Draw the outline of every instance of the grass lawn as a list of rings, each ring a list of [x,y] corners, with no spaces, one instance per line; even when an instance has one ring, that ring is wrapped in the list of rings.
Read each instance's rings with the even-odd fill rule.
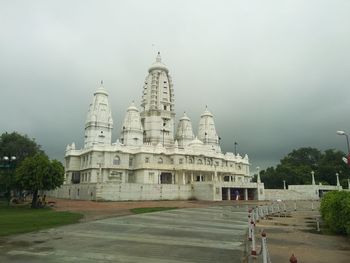
[[[74,223],[78,222],[82,217],[83,215],[77,213],[65,212],[58,212],[51,209],[50,208],[32,209],[27,205],[13,205],[8,207],[6,203],[0,201],[0,236],[4,236],[9,235],[29,232]]]
[[[177,209],[177,207],[147,207],[145,208],[136,208],[129,210],[132,212],[136,214],[146,213],[162,211],[166,210],[170,210]]]

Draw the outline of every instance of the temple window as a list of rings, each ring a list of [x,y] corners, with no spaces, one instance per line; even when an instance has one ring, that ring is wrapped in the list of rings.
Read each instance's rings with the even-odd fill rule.
[[[119,156],[115,156],[113,160],[113,165],[120,165],[120,157]]]
[[[160,157],[158,160],[158,164],[163,164],[163,159]]]
[[[145,163],[149,163],[149,157],[146,157],[145,159]]]

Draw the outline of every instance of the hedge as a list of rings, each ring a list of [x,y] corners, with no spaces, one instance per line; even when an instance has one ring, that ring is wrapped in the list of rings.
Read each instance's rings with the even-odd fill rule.
[[[350,192],[340,191],[333,191],[328,193],[322,198],[320,210],[322,218],[332,231],[336,233],[350,235]]]

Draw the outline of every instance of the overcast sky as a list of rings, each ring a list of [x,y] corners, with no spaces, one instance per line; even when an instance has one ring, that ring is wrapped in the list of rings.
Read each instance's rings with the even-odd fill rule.
[[[336,130],[342,129],[350,132],[350,1],[324,0],[284,0],[173,1],[97,1],[10,1],[0,0],[0,133],[17,131],[36,139],[51,158],[63,159],[66,145],[74,141],[78,147],[82,146],[86,114],[94,92],[102,78],[108,91],[114,120],[113,142],[117,139],[127,107],[133,99],[140,105],[143,84],[148,67],[154,62],[157,50],[161,52],[163,61],[169,68],[174,84],[177,119],[186,111],[196,132],[200,116],[206,104],[215,117],[216,126],[224,151],[233,151],[233,142],[238,141],[238,152],[249,155],[252,167],[274,165],[291,150],[303,146],[309,146],[324,149],[333,148],[346,151],[346,138],[335,135]]]

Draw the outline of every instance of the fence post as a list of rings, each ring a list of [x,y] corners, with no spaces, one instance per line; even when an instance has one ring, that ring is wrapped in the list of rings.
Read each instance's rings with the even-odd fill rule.
[[[252,247],[251,254],[252,256],[256,256],[257,255],[256,251],[255,236],[255,230],[254,223],[255,222],[251,221],[251,230],[252,234],[251,232],[252,240]]]
[[[264,218],[264,214],[263,207],[261,206],[259,206],[260,217],[263,218]]]
[[[259,209],[257,205],[255,209],[254,209],[256,213],[256,222],[259,222],[260,217],[259,213]]]
[[[251,216],[249,214],[248,217],[248,240],[251,241],[252,240],[251,231],[251,218],[250,220]]]
[[[263,263],[268,263],[267,254],[267,250],[266,237],[266,233],[264,232],[262,232],[262,255]]]
[[[297,263],[297,259],[294,255],[293,253],[292,256],[290,258],[290,263]]]

